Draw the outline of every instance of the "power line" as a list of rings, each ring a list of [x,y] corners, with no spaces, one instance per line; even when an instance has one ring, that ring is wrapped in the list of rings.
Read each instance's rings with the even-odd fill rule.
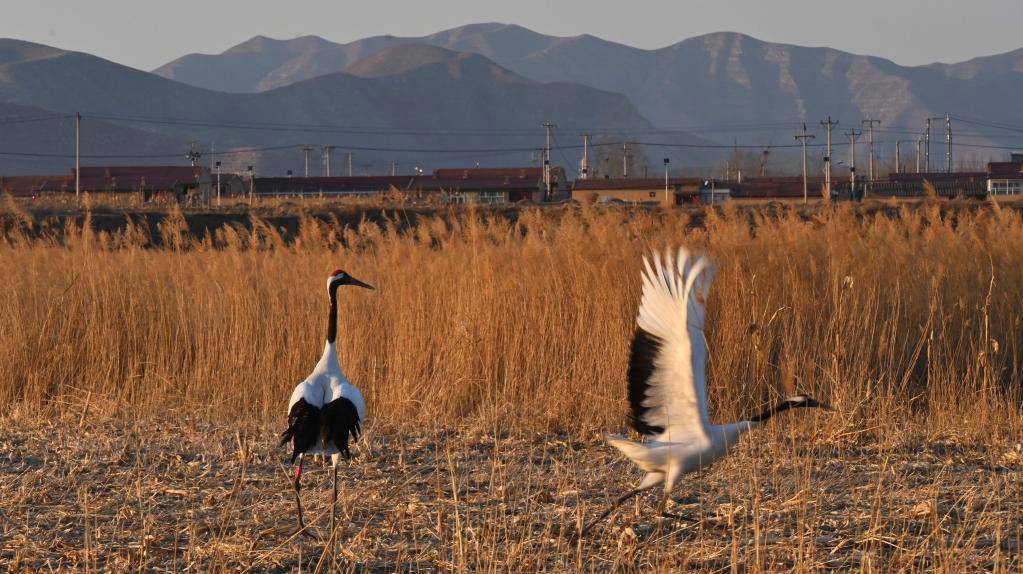
[[[414,148],[335,145],[342,148],[355,151],[434,154],[464,154],[468,158],[534,152],[536,147],[480,148]],[[590,142],[589,147],[619,147],[625,143],[646,147],[657,147],[691,149],[752,149],[761,150],[762,146],[753,145],[703,144],[680,144],[659,142],[618,140],[616,141]],[[143,154],[81,154],[82,159],[155,159],[178,158],[182,155],[178,152]],[[233,155],[303,149],[302,143],[277,146],[236,148],[217,152],[218,155]],[[37,152],[17,152],[0,150],[0,155],[7,156],[68,159],[73,158],[74,154]],[[968,143],[955,141],[953,147],[1004,150],[1016,150],[1023,146],[1023,142],[1017,146]],[[771,146],[775,148],[801,148],[802,144],[782,144]],[[560,145],[561,150],[583,149],[583,145]],[[847,142],[833,142],[831,147],[846,147],[851,145]],[[807,144],[807,148],[822,148],[828,145],[820,142],[819,144]],[[881,144],[894,144],[895,139],[875,142]]]
[[[16,116],[0,117],[0,124],[11,124],[20,123],[41,122],[55,120],[71,119],[77,117],[73,114],[49,114],[51,115],[29,116]]]
[[[556,135],[552,131],[552,136],[554,143],[555,148],[558,152],[565,164],[566,169],[571,170],[575,175],[577,180],[579,177],[579,171],[572,167],[572,162],[569,161],[557,139]]]
[[[382,135],[455,135],[466,136],[521,135],[526,136],[536,134],[536,129],[524,127],[508,127],[481,129],[433,128],[396,128],[388,126],[347,126],[324,124],[296,124],[261,122],[243,122],[206,119],[151,116],[137,116],[102,113],[83,113],[83,117],[103,120],[202,127],[241,129],[263,131],[290,131]],[[618,127],[607,126],[586,127],[585,131],[594,132],[621,133],[646,133],[650,134],[679,132],[773,130],[790,129],[794,126],[798,126],[798,121],[788,122],[678,126],[669,126],[627,129]]]

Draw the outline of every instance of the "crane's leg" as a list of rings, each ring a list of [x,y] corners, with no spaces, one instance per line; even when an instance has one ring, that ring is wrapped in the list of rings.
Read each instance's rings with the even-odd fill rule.
[[[297,511],[298,525],[297,533],[302,533],[308,536],[312,536],[309,532],[305,530],[302,508],[300,498],[301,485],[300,480],[302,470],[303,454],[300,454],[299,457],[295,475],[292,483],[294,492]]]
[[[637,488],[618,498],[612,506],[592,521],[579,531],[579,537],[583,536],[595,525],[604,519],[625,502],[640,493],[651,488],[661,482],[664,478],[664,473],[653,472],[646,475]]]
[[[333,466],[333,492],[331,510],[331,517],[330,526],[331,536],[334,536],[336,519],[336,510],[338,491],[338,467],[336,463]]]
[[[682,518],[678,515],[666,512],[666,506],[668,501],[670,497],[670,491],[666,490],[663,495],[659,504],[656,512],[659,516],[672,519],[677,519]]]
[[[668,499],[671,498],[671,490],[675,485],[675,481],[682,475],[681,468],[673,462],[669,462],[667,477],[664,478],[664,494],[661,498],[661,502],[657,506],[657,514],[662,517],[676,520],[680,517],[664,511],[668,506]]]
[[[586,533],[595,525],[603,520],[608,516],[616,509],[629,499],[643,491],[642,489],[637,488],[618,498],[614,504],[596,518],[582,528],[579,532],[579,537],[585,536]]]
[[[664,483],[663,495],[657,509],[657,513],[659,516],[671,519],[680,519],[678,515],[666,512],[666,507],[675,482],[681,475],[681,469],[678,465],[670,464]]]

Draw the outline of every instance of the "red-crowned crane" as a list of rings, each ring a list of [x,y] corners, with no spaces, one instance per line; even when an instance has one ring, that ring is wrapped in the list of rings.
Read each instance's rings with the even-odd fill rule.
[[[295,387],[288,404],[288,427],[281,435],[281,446],[291,441],[293,445],[291,463],[298,462],[293,481],[300,533],[305,532],[300,497],[302,464],[304,455],[330,455],[333,469],[333,493],[331,513],[331,533],[334,533],[337,496],[338,465],[342,456],[350,458],[350,444],[358,440],[361,426],[366,416],[366,404],[360,391],[346,378],[339,365],[336,348],[337,326],[337,289],[344,285],[353,285],[369,289],[373,287],[356,279],[344,271],[336,270],[329,276],[327,287],[330,305],[325,346],[321,357],[310,375]]]
[[[669,251],[663,259],[656,252],[651,259],[644,258],[643,289],[627,374],[631,426],[649,440],[639,443],[613,434],[607,440],[647,474],[636,488],[620,497],[614,505],[579,531],[582,535],[631,497],[659,485],[663,485],[663,495],[657,509],[658,514],[670,517],[664,510],[672,488],[682,475],[703,469],[724,456],[743,434],[785,410],[801,407],[831,408],[808,396],[799,395],[788,398],[749,419],[729,424],[712,424],[708,415],[706,383],[707,345],[704,333],[705,312],[704,305],[711,281],[708,260],[703,257],[694,257],[681,248],[675,258]]]

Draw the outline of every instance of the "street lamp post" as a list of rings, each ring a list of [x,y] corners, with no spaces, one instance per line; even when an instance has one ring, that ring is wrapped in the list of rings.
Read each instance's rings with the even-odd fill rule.
[[[249,193],[250,206],[254,198],[254,174],[253,165],[247,166],[247,170],[250,181],[250,195]]]
[[[663,160],[665,172],[665,195],[664,197],[666,205],[669,205],[669,167],[670,159],[666,157]]]

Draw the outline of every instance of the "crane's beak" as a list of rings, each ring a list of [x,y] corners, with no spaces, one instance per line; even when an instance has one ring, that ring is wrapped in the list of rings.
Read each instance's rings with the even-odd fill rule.
[[[806,403],[806,407],[819,408],[828,411],[833,411],[835,410],[832,406],[827,403],[818,401],[812,398],[808,397]]]
[[[353,285],[372,290],[376,289],[373,286],[354,278],[349,275],[347,283]]]

